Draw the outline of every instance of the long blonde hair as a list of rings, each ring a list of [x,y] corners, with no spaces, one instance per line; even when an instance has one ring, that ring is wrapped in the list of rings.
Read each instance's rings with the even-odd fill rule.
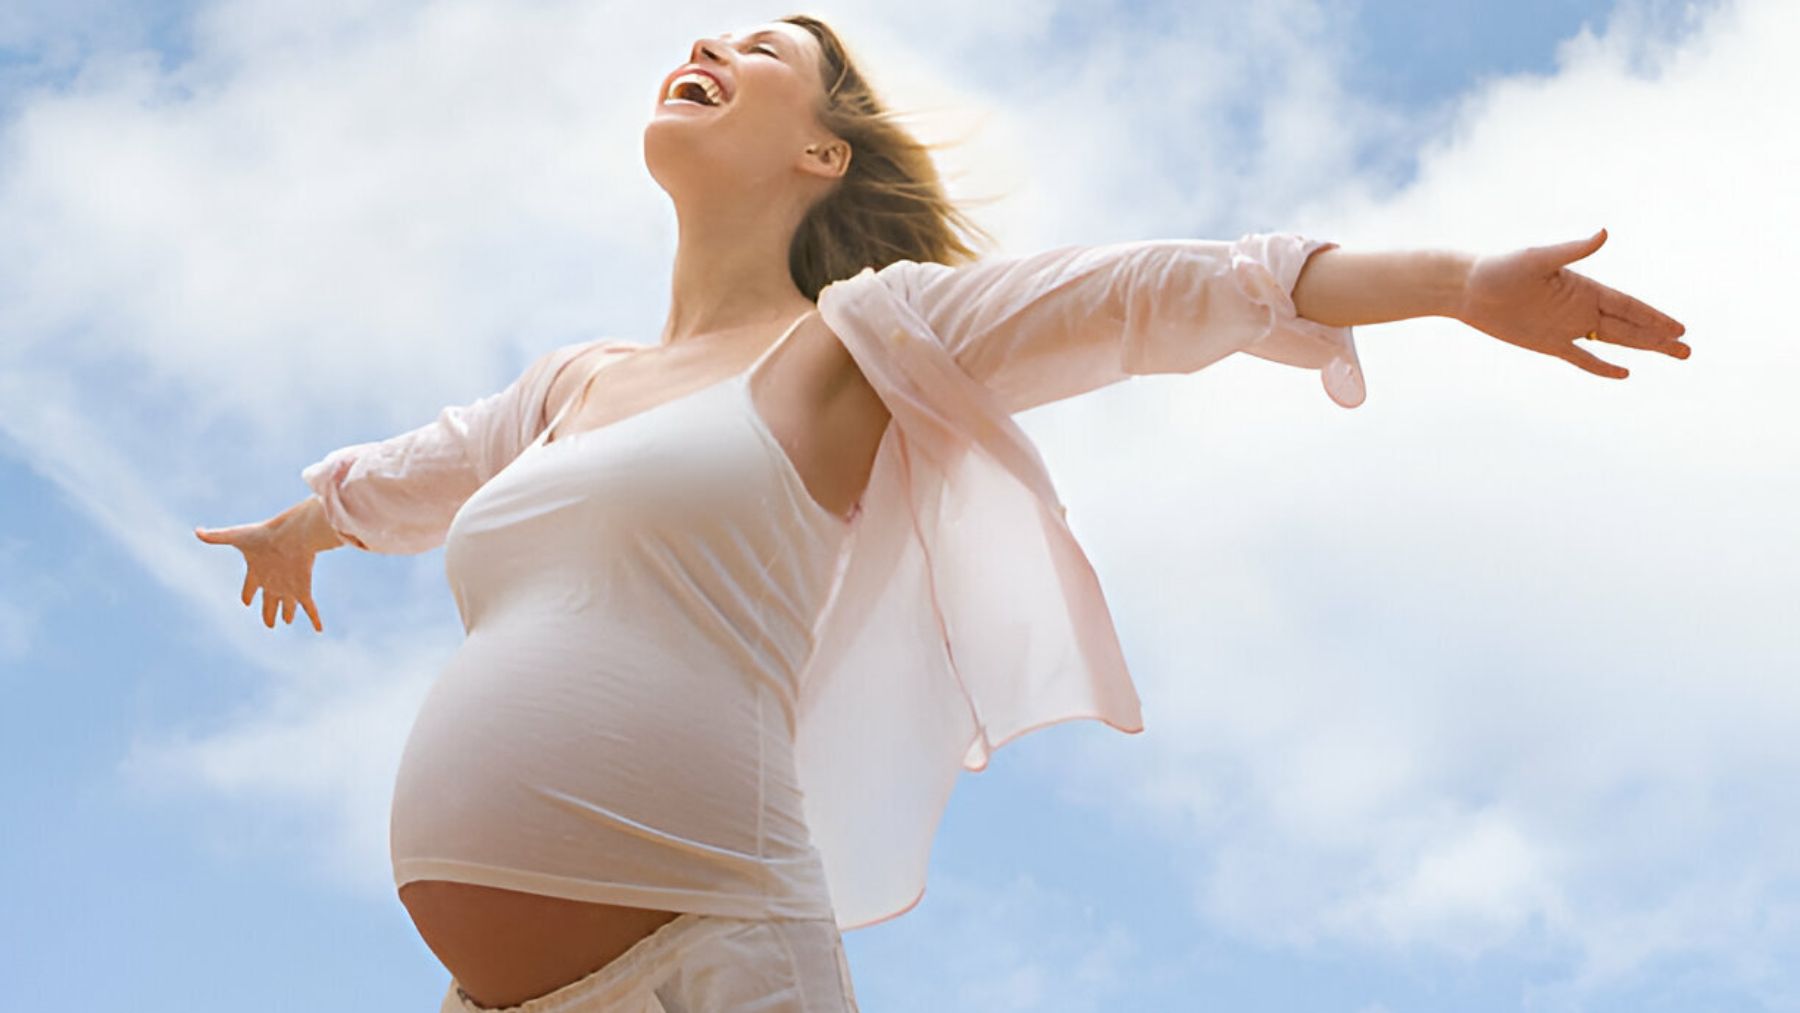
[[[963,263],[981,256],[964,237],[978,238],[991,248],[994,238],[948,198],[930,153],[937,145],[925,145],[899,124],[855,66],[843,43],[829,26],[810,16],[793,15],[779,19],[807,30],[819,41],[825,98],[818,112],[820,124],[851,147],[849,166],[837,185],[808,211],[797,228],[789,250],[790,273],[798,288],[812,301],[832,282],[853,276],[867,266],[878,269],[899,260]]]

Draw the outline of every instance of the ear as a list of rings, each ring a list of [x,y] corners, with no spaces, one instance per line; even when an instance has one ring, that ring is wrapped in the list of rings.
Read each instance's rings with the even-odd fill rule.
[[[843,177],[849,166],[851,154],[849,145],[839,138],[807,144],[802,156],[802,170],[827,178]]]

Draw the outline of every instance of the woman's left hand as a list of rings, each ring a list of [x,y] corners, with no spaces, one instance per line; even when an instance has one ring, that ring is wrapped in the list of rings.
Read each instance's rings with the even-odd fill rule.
[[[1574,344],[1576,339],[1590,337],[1617,345],[1661,352],[1683,360],[1691,354],[1691,348],[1677,339],[1686,332],[1683,324],[1644,303],[1564,267],[1597,251],[1607,238],[1603,228],[1590,238],[1475,258],[1468,273],[1456,318],[1502,341],[1562,359],[1598,375],[1624,379],[1629,370],[1599,358]]]

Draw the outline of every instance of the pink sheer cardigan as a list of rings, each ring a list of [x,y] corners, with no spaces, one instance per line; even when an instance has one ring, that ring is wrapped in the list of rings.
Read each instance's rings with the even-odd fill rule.
[[[837,586],[814,628],[815,650],[802,674],[796,758],[808,822],[821,856],[840,930],[895,918],[922,899],[932,841],[960,770],[982,771],[992,751],[1028,731],[1075,718],[1096,719],[1127,733],[1143,731],[1140,704],[1095,573],[1070,530],[1047,468],[1012,414],[1143,374],[1194,372],[1236,351],[1319,372],[1327,396],[1346,409],[1361,404],[1365,389],[1351,330],[1299,318],[1290,295],[1308,256],[1337,245],[1285,232],[1222,240],[1164,240],[1072,247],[957,266],[903,261],[832,284],[819,295],[819,309],[892,415],[839,561]],[[562,344],[538,357],[506,389],[468,405],[445,407],[434,422],[389,439],[339,448],[301,472],[336,530],[370,552],[413,553],[436,547],[462,502],[540,434],[549,384],[562,367],[597,341]]]

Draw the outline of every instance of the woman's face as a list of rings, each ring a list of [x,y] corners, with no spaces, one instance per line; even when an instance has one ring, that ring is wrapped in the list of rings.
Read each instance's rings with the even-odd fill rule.
[[[646,165],[661,186],[675,198],[685,194],[768,193],[770,185],[789,180],[810,157],[803,150],[831,139],[817,121],[816,109],[823,98],[820,46],[813,34],[796,25],[774,22],[695,41],[686,63],[672,70],[662,81],[644,137]]]

